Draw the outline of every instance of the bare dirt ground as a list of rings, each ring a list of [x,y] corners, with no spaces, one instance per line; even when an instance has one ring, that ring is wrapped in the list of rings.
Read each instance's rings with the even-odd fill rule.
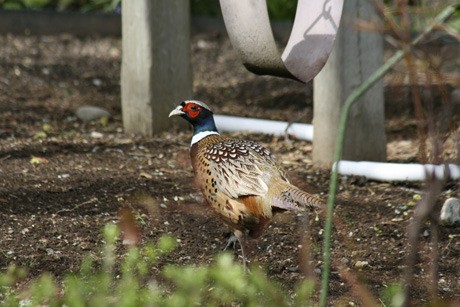
[[[210,213],[192,184],[192,174],[188,156],[189,131],[164,133],[151,138],[125,134],[121,122],[119,77],[121,55],[120,40],[115,38],[77,38],[65,35],[57,37],[18,37],[3,35],[0,39],[0,269],[12,264],[27,267],[32,277],[47,271],[59,277],[68,272],[78,270],[83,255],[90,254],[97,260],[102,242],[101,229],[105,223],[116,222],[118,209],[126,206],[134,208],[141,227],[143,241],[154,241],[163,234],[168,233],[178,238],[179,246],[152,270],[158,272],[164,263],[189,264],[210,263],[225,244],[229,230]],[[400,279],[408,247],[406,231],[413,213],[414,196],[423,194],[424,185],[420,183],[386,183],[370,181],[356,177],[341,177],[336,212],[344,223],[334,231],[331,293],[334,306],[360,301],[352,291],[353,287],[341,277],[337,268],[341,265],[349,269],[376,296],[389,284]],[[310,122],[312,117],[311,88],[293,81],[252,75],[241,66],[225,35],[208,33],[193,35],[194,97],[208,102],[217,113],[266,118]],[[303,277],[298,267],[300,236],[298,232],[301,223],[293,213],[278,214],[269,229],[258,242],[251,260],[266,268],[268,275],[279,282],[284,289],[291,289]],[[412,162],[418,159],[417,127],[404,78],[397,78],[405,69],[400,68],[386,78],[386,127],[388,138],[388,157],[390,161]],[[269,148],[284,165],[294,183],[326,200],[330,171],[315,168],[311,160],[312,143],[296,140],[289,143],[282,138],[263,135],[238,134],[243,137],[257,141]],[[460,229],[440,228],[439,294],[443,299],[460,301]],[[426,302],[428,295],[431,231],[427,223],[421,238],[419,263],[416,267],[413,296],[417,302]],[[460,120],[458,102],[447,113],[436,107],[436,122],[448,123],[441,137],[445,140],[444,157],[453,162],[458,153],[454,141]],[[107,108],[114,116],[106,126],[99,122],[84,124],[75,117],[75,109],[84,105],[94,105]],[[442,46],[426,48],[435,56],[448,58],[445,68],[452,78],[446,92],[448,102],[458,71],[458,45],[453,50]],[[316,277],[321,266],[322,221],[311,218],[309,227]],[[447,197],[459,197],[460,183],[451,181],[446,184],[438,200],[438,210]],[[439,89],[435,86],[431,97],[435,106],[442,105]]]

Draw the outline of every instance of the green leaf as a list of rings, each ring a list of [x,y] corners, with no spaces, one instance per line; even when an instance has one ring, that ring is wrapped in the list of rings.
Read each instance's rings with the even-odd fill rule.
[[[32,8],[37,9],[42,8],[49,4],[50,2],[50,0],[22,0],[24,4],[27,8]]]
[[[380,292],[380,297],[385,306],[394,307],[399,307],[403,305],[404,296],[403,293],[403,287],[398,283],[390,283],[386,288],[381,291]]]

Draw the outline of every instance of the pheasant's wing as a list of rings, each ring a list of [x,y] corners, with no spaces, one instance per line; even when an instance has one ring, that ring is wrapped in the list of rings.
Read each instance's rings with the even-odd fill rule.
[[[209,166],[211,171],[215,177],[218,189],[233,198],[250,195],[258,195],[263,196],[268,192],[268,188],[267,184],[272,176],[284,177],[280,169],[277,165],[270,152],[259,144],[250,141],[230,139],[213,144],[207,148],[205,156],[209,162]]]

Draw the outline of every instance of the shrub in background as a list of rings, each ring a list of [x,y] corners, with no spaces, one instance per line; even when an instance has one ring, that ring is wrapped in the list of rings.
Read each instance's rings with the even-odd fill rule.
[[[0,8],[9,9],[48,9],[61,11],[62,10],[92,11],[113,12],[120,4],[122,0],[0,0]],[[267,4],[270,16],[274,19],[293,19],[295,12],[297,1],[295,0],[268,0]],[[221,14],[219,2],[215,0],[191,0],[191,10],[193,15],[219,16]]]

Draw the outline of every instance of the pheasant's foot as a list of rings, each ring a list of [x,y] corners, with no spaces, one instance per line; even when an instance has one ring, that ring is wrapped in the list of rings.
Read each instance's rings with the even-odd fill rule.
[[[236,250],[236,246],[237,242],[239,242],[238,238],[232,233],[228,239],[224,248],[223,247],[223,251],[225,251],[229,248],[231,247],[234,250]]]

